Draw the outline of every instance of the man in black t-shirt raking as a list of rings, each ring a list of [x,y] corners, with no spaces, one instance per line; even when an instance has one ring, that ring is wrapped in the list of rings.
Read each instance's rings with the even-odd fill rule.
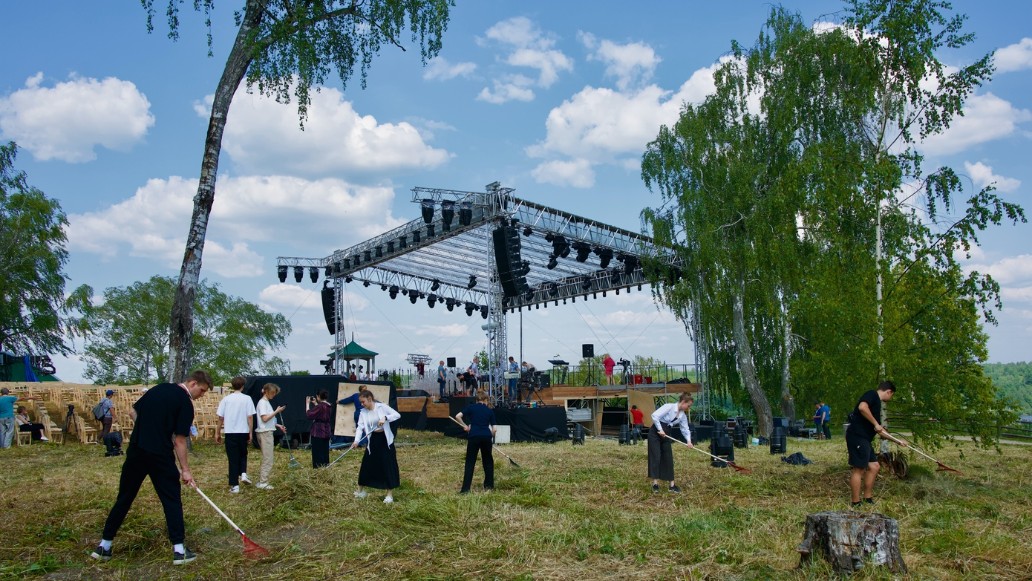
[[[182,384],[162,383],[148,390],[133,406],[129,414],[135,422],[121,472],[118,495],[104,526],[101,542],[91,555],[95,559],[106,561],[112,557],[112,542],[134,501],[145,478],[149,476],[163,507],[169,538],[173,546],[173,565],[187,564],[197,557],[184,546],[185,536],[180,481],[189,486],[196,486],[189,467],[187,453],[187,441],[194,416],[193,401],[203,396],[212,386],[212,378],[205,371],[193,371]],[[176,467],[177,458],[182,472]]]
[[[850,482],[852,507],[859,507],[863,502],[873,504],[873,487],[880,467],[872,442],[876,435],[905,447],[905,443],[891,436],[880,423],[882,402],[891,400],[897,388],[892,381],[882,381],[876,390],[870,390],[863,394],[849,417],[849,423],[845,436],[848,452],[848,460],[851,467]],[[861,484],[863,484],[863,497],[861,500]]]

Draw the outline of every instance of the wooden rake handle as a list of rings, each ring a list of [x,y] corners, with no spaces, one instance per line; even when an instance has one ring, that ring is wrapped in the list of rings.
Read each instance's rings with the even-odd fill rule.
[[[712,454],[692,445],[691,447],[687,442],[681,441],[665,433],[662,435],[666,438],[679,443],[691,449],[710,457],[715,460],[724,462],[729,466],[735,469],[736,471],[744,473],[751,473],[750,469],[737,465],[734,461],[728,460]]]

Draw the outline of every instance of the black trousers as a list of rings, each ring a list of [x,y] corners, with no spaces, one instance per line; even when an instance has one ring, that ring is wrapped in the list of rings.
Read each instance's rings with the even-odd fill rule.
[[[185,541],[185,528],[183,514],[179,473],[173,454],[155,454],[142,450],[135,446],[129,446],[122,468],[117,497],[104,526],[102,539],[113,540],[133,503],[145,478],[149,476],[163,508],[170,542],[175,545]]]
[[[493,445],[491,436],[468,437],[465,461],[464,476],[461,491],[468,492],[471,486],[478,453],[479,452],[483,463],[485,474],[484,489],[494,489],[494,466],[492,450]]]
[[[671,441],[658,433],[657,425],[653,424],[649,431],[647,438],[648,466],[648,477],[652,479],[674,481],[674,471]],[[664,431],[669,434],[670,427],[666,427]]]
[[[313,468],[318,468],[329,464],[329,438],[310,437]]]
[[[248,434],[232,433],[224,434],[224,441],[225,449],[228,461],[228,481],[230,486],[235,486],[239,485],[239,476],[247,471]]]

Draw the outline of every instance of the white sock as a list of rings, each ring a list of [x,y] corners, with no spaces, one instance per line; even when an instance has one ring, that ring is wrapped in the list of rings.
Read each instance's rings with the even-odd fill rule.
[[[173,548],[174,552],[179,553],[185,553],[185,548],[183,543],[179,543],[181,544],[175,544]]]
[[[105,550],[110,550],[112,546],[113,541],[111,540],[103,540],[103,538],[100,542],[100,547]]]

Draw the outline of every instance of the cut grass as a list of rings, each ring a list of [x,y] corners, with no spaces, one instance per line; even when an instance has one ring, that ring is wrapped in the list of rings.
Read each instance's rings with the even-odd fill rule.
[[[509,579],[828,578],[833,571],[822,562],[800,570],[797,551],[807,513],[848,509],[847,470],[842,439],[825,442],[789,440],[790,452],[802,451],[814,464],[791,467],[762,447],[736,451],[736,461],[754,470],[750,476],[711,467],[706,457],[675,447],[676,472],[683,494],[652,493],[647,478],[645,445],[621,446],[614,441],[590,439],[583,445],[516,444],[505,447],[523,468],[514,468],[501,455],[495,454],[496,490],[478,491],[483,468],[478,466],[473,494],[458,496],[465,444],[438,434],[401,431],[398,455],[403,479],[394,505],[384,505],[376,491],[363,501],[352,497],[361,456],[356,451],[328,469],[312,471],[309,452],[294,451],[303,468],[289,470],[287,450],[278,450],[272,492],[244,486],[242,495],[228,495],[223,448],[205,442],[195,444],[190,466],[205,492],[255,541],[273,552],[265,561],[246,560],[240,538],[195,492],[183,489],[188,543],[200,558],[186,567],[172,567],[162,511],[150,483],[146,483],[115,542],[113,560],[102,564],[88,558],[116,493],[121,458],[103,458],[103,448],[73,444],[29,446],[2,451],[4,469],[0,475],[0,503],[5,513],[0,561],[0,577],[107,578],[331,578],[376,576],[388,579]],[[899,520],[902,552],[913,579],[1027,579],[1032,568],[1032,511],[1028,492],[1032,479],[1032,447],[1003,445],[1001,454],[980,451],[965,443],[941,451],[943,461],[963,469],[964,477],[934,472],[935,466],[913,457],[908,481],[883,475],[876,486],[877,511]],[[891,578],[887,573],[871,570],[854,575],[855,580]],[[258,453],[250,455],[252,473],[257,471]]]

